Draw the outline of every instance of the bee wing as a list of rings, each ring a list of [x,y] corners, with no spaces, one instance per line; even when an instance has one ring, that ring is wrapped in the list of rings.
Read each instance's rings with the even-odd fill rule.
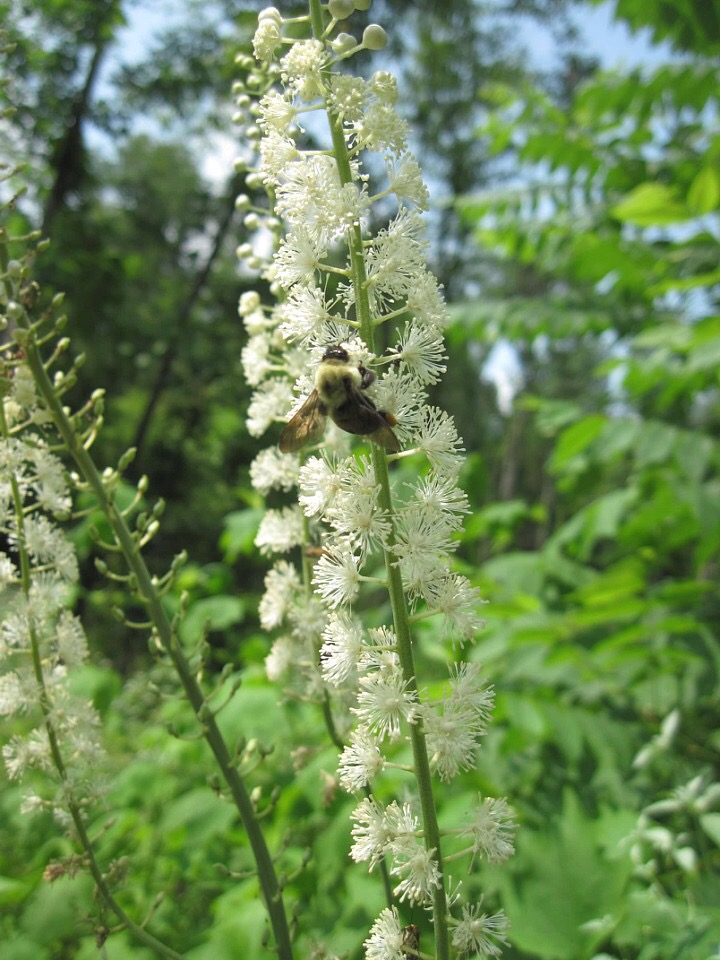
[[[378,411],[378,418],[381,421],[376,430],[367,435],[372,441],[383,448],[386,452],[393,453],[398,453],[402,450],[399,440],[391,428],[390,424],[383,412]]]
[[[305,402],[285,426],[279,438],[279,447],[282,453],[289,453],[297,451],[309,443],[319,440],[325,429],[327,417],[325,408],[316,390],[313,390]]]
[[[388,452],[396,453],[401,450],[400,443],[391,428],[391,421],[396,422],[394,417],[377,409],[372,401],[348,379],[345,384],[348,399],[331,413],[332,420],[342,429],[354,434],[368,437]]]

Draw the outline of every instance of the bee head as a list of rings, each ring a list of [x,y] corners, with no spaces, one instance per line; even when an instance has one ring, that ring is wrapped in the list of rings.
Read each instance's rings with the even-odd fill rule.
[[[343,363],[348,363],[349,359],[348,351],[340,345],[334,345],[327,348],[322,358],[322,361],[331,360],[337,360]]]

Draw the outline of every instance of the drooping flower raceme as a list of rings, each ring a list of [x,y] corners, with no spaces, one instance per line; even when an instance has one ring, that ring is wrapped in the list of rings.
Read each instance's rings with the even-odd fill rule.
[[[28,787],[24,798],[24,811],[50,809],[63,825],[70,825],[69,809],[77,810],[98,797],[104,785],[98,780],[99,758],[104,755],[98,738],[99,724],[93,705],[72,695],[68,675],[85,661],[88,649],[81,624],[67,606],[78,579],[78,566],[73,546],[55,521],[70,514],[71,501],[63,466],[49,448],[41,432],[45,414],[36,402],[33,380],[27,367],[12,360],[8,348],[0,359],[0,533],[4,546],[0,553],[0,715],[31,718],[26,732],[13,736],[2,750],[8,777],[20,781],[32,768],[46,773],[45,792]]]
[[[340,399],[374,409],[397,438],[400,453],[365,438],[354,454],[351,435],[334,424],[332,408],[324,434],[309,430],[310,442],[298,452],[282,453],[274,446],[260,453],[251,469],[252,482],[261,493],[298,489],[296,503],[267,511],[256,540],[262,553],[281,555],[268,574],[259,616],[265,629],[279,631],[267,661],[268,672],[304,697],[333,698],[333,734],[346,740],[339,762],[339,783],[350,792],[369,791],[396,753],[412,748],[416,801],[382,804],[366,795],[354,812],[352,858],[373,867],[386,859],[396,900],[380,915],[365,944],[368,958],[403,957],[406,944],[396,905],[406,901],[430,909],[438,955],[497,955],[507,926],[503,913],[487,917],[478,904],[460,907],[449,893],[441,841],[451,835],[471,841],[462,850],[470,863],[481,856],[497,862],[512,854],[512,820],[505,801],[481,800],[462,830],[438,827],[430,775],[444,782],[474,767],[477,750],[490,718],[493,697],[476,664],[461,662],[451,666],[443,696],[429,696],[416,672],[411,629],[422,620],[438,625],[431,638],[458,656],[481,628],[478,588],[451,567],[455,540],[469,505],[457,482],[464,450],[450,415],[427,403],[428,390],[446,372],[443,333],[449,319],[439,284],[426,267],[422,213],[429,199],[416,161],[408,149],[408,127],[396,112],[397,88],[394,78],[384,70],[364,79],[345,72],[348,57],[357,49],[380,47],[384,31],[372,24],[359,44],[346,34],[333,35],[335,18],[345,20],[354,6],[346,0],[330,0],[330,24],[320,4],[311,0],[308,36],[287,36],[281,14],[273,8],[261,12],[253,49],[259,63],[237,58],[249,75],[236,85],[237,120],[251,126],[258,157],[247,181],[251,189],[263,188],[271,203],[255,207],[245,194],[237,201],[249,228],[264,225],[253,242],[238,249],[251,268],[273,246],[263,274],[277,302],[265,307],[257,293],[244,293],[238,308],[250,338],[242,355],[246,377],[255,390],[248,414],[249,433],[277,440],[279,424],[318,405],[311,398],[327,348],[342,347],[350,367]],[[370,604],[374,609],[367,627],[360,612]],[[302,555],[299,569],[289,562],[296,547]]]

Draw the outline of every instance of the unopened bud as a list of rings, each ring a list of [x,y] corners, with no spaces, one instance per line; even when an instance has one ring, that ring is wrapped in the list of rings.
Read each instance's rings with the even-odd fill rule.
[[[387,44],[387,35],[384,29],[379,24],[370,24],[364,30],[362,38],[362,44],[367,49],[377,51],[384,49]]]
[[[355,8],[354,0],[329,0],[328,9],[332,17],[337,20],[343,20],[351,15]]]

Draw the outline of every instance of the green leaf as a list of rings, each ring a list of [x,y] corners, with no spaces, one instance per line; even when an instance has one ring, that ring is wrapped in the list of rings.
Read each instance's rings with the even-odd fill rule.
[[[718,205],[720,198],[720,179],[716,170],[710,166],[706,166],[697,173],[690,186],[687,199],[688,206],[696,215],[704,215],[714,210]]]
[[[506,888],[503,898],[511,921],[514,945],[529,955],[550,960],[575,960],[593,955],[594,949],[602,940],[603,932],[584,926],[597,918],[620,910],[631,869],[629,857],[610,859],[602,852],[599,823],[584,814],[576,797],[567,790],[564,795],[563,809],[559,820],[548,824],[543,832],[521,831],[518,837],[517,854],[508,865],[507,874],[514,873],[511,887],[506,877],[500,881]]]
[[[183,638],[195,641],[199,639],[205,631],[223,631],[243,621],[245,616],[245,605],[241,598],[233,596],[215,596],[201,599],[192,604],[181,624],[181,633]]]
[[[680,222],[688,219],[690,214],[686,206],[678,200],[673,189],[661,183],[643,183],[632,190],[617,204],[611,208],[611,215],[620,221],[632,223],[638,226],[660,226]]]
[[[29,888],[29,884],[11,877],[0,876],[0,904],[7,906],[14,903],[20,903],[28,896]]]
[[[221,545],[227,561],[233,563],[239,555],[249,556],[255,551],[254,542],[264,510],[256,508],[231,512],[225,518],[225,529],[221,538]]]
[[[709,813],[700,816],[699,821],[701,826],[705,832],[714,842],[720,848],[720,813]]]
[[[565,466],[569,461],[579,454],[585,451],[590,444],[599,436],[607,421],[605,417],[599,414],[586,417],[563,431],[556,445],[552,460],[552,470],[558,470]]]

